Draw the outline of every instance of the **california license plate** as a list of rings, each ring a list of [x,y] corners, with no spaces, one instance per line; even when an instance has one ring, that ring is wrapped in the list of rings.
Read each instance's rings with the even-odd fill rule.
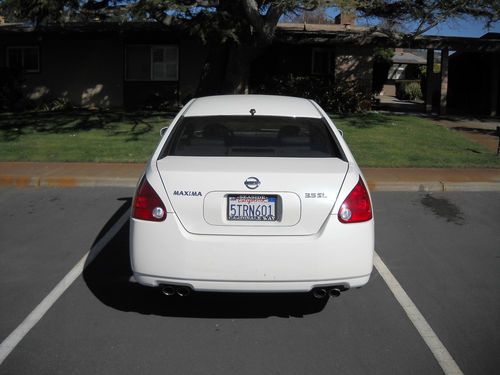
[[[277,221],[277,216],[276,212],[277,204],[277,196],[267,195],[228,195],[228,204],[227,219],[233,221]]]

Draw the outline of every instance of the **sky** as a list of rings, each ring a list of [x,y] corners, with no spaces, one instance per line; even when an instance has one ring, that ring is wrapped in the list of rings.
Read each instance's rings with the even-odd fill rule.
[[[500,22],[497,22],[491,26],[489,30],[485,28],[485,23],[477,20],[471,17],[468,17],[464,19],[452,19],[445,22],[430,30],[424,34],[431,35],[449,36],[472,37],[479,37],[489,32],[493,32],[500,33]]]
[[[489,29],[486,28],[486,21],[475,19],[472,17],[465,17],[460,19],[456,18],[448,19],[447,21],[437,25],[435,27],[424,33],[424,35],[453,36],[464,37],[480,37],[489,32],[493,32],[500,33],[500,22],[497,22],[491,25]],[[410,32],[418,27],[416,23],[414,24],[409,24],[405,25],[407,32]],[[363,21],[360,19],[358,24],[363,25]]]
[[[493,32],[500,33],[500,21],[498,21],[492,25],[489,30],[485,26],[485,21],[476,19],[466,16],[468,17],[448,19],[446,22],[442,23],[425,33],[425,35],[453,36],[468,37],[480,37],[489,32]],[[370,24],[376,23],[379,21],[374,19],[365,20],[367,19],[358,18],[357,24],[361,26],[367,22]],[[327,10],[327,14],[331,17],[335,17],[339,12],[339,8],[332,7]],[[407,24],[408,31],[414,30],[416,29],[416,25]]]

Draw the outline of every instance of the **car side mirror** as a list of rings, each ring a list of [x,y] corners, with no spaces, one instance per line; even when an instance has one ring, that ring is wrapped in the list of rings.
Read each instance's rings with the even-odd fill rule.
[[[342,137],[344,136],[344,134],[343,130],[339,129],[337,129]]]
[[[168,129],[168,127],[164,127],[162,128],[161,128],[160,132],[160,136],[163,137],[163,136],[166,132]]]

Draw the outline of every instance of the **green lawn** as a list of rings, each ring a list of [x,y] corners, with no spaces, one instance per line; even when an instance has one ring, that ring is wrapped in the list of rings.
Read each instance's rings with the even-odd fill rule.
[[[336,126],[344,131],[344,136],[359,165],[367,167],[479,167],[500,168],[500,159],[495,153],[476,143],[466,138],[459,132],[442,127],[424,118],[406,115],[393,115],[374,113],[344,116],[332,116]]]
[[[159,130],[170,123],[173,114],[158,112],[77,111],[73,112],[50,113],[30,112],[18,114],[0,113],[0,161],[79,161],[102,162],[143,162],[147,160],[159,139]],[[500,159],[492,152],[477,144],[470,141],[457,132],[438,126],[426,119],[417,117],[370,113],[358,115],[333,116],[336,125],[344,131],[344,135],[360,166],[382,167],[500,167]]]
[[[76,112],[46,113],[29,112],[18,114],[0,114],[0,160],[7,161],[57,161],[116,162],[143,162],[147,160],[160,138],[160,129],[170,124],[172,116],[166,113],[144,112],[105,112],[80,111]]]

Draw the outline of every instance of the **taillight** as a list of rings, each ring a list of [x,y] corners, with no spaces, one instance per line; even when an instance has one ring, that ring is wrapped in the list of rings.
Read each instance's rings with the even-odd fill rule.
[[[369,194],[360,176],[358,183],[356,185],[344,201],[338,213],[339,221],[343,223],[352,223],[368,221],[372,218],[372,211]]]
[[[165,207],[159,196],[144,176],[141,181],[134,198],[132,217],[136,219],[159,222],[165,220],[167,215]]]

